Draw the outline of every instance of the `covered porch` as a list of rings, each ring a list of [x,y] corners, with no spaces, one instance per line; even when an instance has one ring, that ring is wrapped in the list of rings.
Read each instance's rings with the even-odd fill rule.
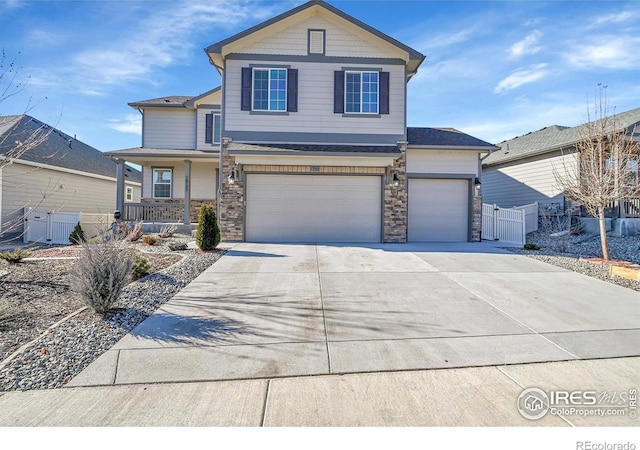
[[[160,224],[173,223],[187,226],[197,222],[199,209],[205,203],[216,206],[217,190],[219,175],[219,153],[210,151],[136,148],[106,152],[109,156],[117,162],[117,189],[115,210],[120,212],[121,220]],[[141,200],[134,203],[126,191],[124,184],[124,170],[127,162],[141,166],[143,176]]]

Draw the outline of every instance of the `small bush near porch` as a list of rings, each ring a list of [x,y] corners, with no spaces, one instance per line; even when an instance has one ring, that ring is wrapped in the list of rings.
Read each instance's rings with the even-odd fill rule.
[[[196,243],[199,249],[203,251],[207,251],[214,250],[220,242],[220,233],[215,212],[213,206],[209,204],[203,204],[200,209],[199,213],[199,217],[196,234]]]

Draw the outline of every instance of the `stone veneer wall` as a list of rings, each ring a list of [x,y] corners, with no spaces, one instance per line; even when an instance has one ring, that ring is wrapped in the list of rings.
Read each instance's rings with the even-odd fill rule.
[[[482,220],[482,196],[478,196],[474,195],[472,201],[472,242],[481,242]]]
[[[244,216],[243,199],[244,191],[244,177],[236,176],[233,186],[229,183],[228,178],[231,171],[235,164],[235,158],[228,155],[228,150],[223,142],[222,153],[222,165],[220,173],[222,184],[220,188],[219,198],[218,219],[221,235],[221,239],[225,241],[243,241]]]
[[[383,242],[388,243],[407,243],[408,209],[408,201],[406,179],[406,144],[398,144],[401,151],[401,156],[395,160],[392,171],[398,171],[399,184],[396,188],[391,180],[385,180],[384,193],[384,219]]]

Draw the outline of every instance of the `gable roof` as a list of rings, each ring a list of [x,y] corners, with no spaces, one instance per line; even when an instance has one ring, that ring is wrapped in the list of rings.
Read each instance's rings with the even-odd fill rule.
[[[425,58],[423,54],[365,23],[351,16],[346,13],[322,0],[311,0],[303,4],[279,15],[223,40],[209,46],[204,49],[208,55],[221,53],[224,46],[231,43],[239,40],[295,15],[314,7],[320,7],[326,10],[398,48],[404,51],[409,55],[409,59],[417,61],[414,73]]]
[[[582,139],[583,124],[575,127],[570,127],[554,125],[499,143],[500,150],[493,153],[483,161],[483,165],[494,165],[555,151],[572,148],[578,142]],[[630,130],[636,125],[640,125],[640,108],[636,108],[625,112],[614,115],[620,130],[624,129]]]
[[[453,128],[427,128],[407,127],[407,140],[409,146],[434,147],[434,148],[443,147],[460,147],[477,150],[483,150],[488,151],[498,148],[492,144],[469,135]]]
[[[37,132],[48,133],[43,142],[22,154],[18,160],[20,160],[98,175],[114,178],[116,177],[116,163],[111,159],[98,150],[28,115],[16,115],[12,116],[0,116],[0,156],[7,155],[13,147],[16,140],[23,141]],[[126,181],[142,182],[142,174],[132,167],[126,166],[125,175]]]

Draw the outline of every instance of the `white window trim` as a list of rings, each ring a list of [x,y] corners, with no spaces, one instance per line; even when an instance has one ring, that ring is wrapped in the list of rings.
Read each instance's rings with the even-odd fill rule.
[[[253,67],[251,93],[251,103],[252,111],[263,112],[271,112],[282,113],[288,111],[288,99],[287,95],[288,85],[288,69],[281,67]],[[283,70],[285,74],[285,98],[284,109],[270,109],[271,101],[271,91],[270,87],[271,77],[271,70]],[[254,100],[255,90],[255,71],[268,71],[267,109],[256,109]]]
[[[132,202],[133,202],[134,198],[134,190],[132,186],[126,186],[125,189],[125,201]]]
[[[154,167],[152,170],[152,198],[157,199],[171,199],[173,194],[173,168],[169,167]],[[169,171],[171,174],[171,178],[169,183],[156,183],[156,179],[155,174],[157,170]],[[169,184],[169,197],[160,197],[156,196],[155,186],[158,184]]]
[[[344,81],[344,114],[363,115],[379,115],[380,107],[380,78],[379,71],[373,70],[345,70]],[[376,112],[363,112],[362,109],[363,102],[362,87],[363,79],[362,75],[366,73],[374,73],[378,74],[378,96],[376,104]],[[347,112],[347,74],[360,74],[360,112]]]

